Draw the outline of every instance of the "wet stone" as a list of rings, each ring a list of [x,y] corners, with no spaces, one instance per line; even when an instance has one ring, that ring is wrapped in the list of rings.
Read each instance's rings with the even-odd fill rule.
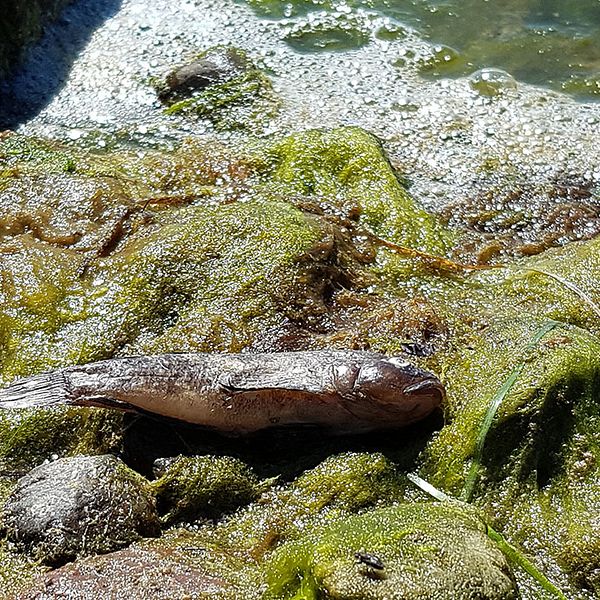
[[[228,588],[229,584],[222,578],[208,574],[201,567],[192,567],[182,562],[167,549],[132,547],[102,556],[90,557],[58,569],[39,578],[30,589],[15,597],[15,600],[48,600],[56,598],[79,600],[94,600],[114,598],[127,598],[131,600],[163,599],[178,600],[215,597]]]
[[[33,554],[35,558],[47,564],[58,565],[85,555],[106,553],[121,548],[142,537],[158,535],[159,527],[154,501],[148,482],[125,466],[121,461],[110,455],[89,457],[79,456],[62,459],[39,466],[20,479],[5,503],[2,513],[2,525],[8,537],[18,548]]]
[[[484,68],[477,71],[470,76],[469,81],[471,86],[479,95],[492,97],[499,95],[509,90],[516,90],[517,84],[515,80],[511,74],[501,69],[493,68]]]
[[[175,69],[167,76],[163,86],[158,91],[158,97],[165,103],[171,103],[191,96],[194,92],[201,91],[212,85],[227,82],[242,76],[253,67],[245,53],[233,47],[224,47],[218,46],[208,50],[192,61]]]

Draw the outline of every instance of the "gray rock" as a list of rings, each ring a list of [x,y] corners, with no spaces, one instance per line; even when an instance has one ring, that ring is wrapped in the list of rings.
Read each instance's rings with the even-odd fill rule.
[[[123,547],[143,536],[153,536],[159,534],[159,524],[155,508],[155,502],[148,483],[113,455],[91,457],[81,456],[62,459],[37,467],[20,479],[4,505],[2,523],[8,538],[20,548],[31,553],[39,560],[52,565],[60,564],[81,556],[110,552]]]

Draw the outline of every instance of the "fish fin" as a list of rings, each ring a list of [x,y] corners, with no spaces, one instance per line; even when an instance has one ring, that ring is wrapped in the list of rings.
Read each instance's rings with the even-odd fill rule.
[[[72,403],[67,382],[63,372],[59,371],[49,372],[17,380],[4,389],[0,389],[0,409],[19,409]]]
[[[82,396],[72,403],[82,407],[95,407],[100,408],[115,409],[126,412],[133,412],[140,413],[141,410],[133,405],[110,397],[100,395],[98,396]]]
[[[101,395],[95,396],[80,396],[76,398],[72,396],[64,371],[57,371],[44,373],[30,377],[17,380],[4,389],[0,389],[0,409],[17,409],[41,407],[62,404],[66,404],[87,407],[95,407],[117,409],[124,411],[136,411],[135,407],[125,402]]]

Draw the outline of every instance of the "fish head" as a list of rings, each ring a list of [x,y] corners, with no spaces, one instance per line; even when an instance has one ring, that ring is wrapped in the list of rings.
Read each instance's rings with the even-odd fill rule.
[[[354,382],[353,391],[357,401],[366,402],[375,416],[389,418],[390,426],[407,424],[425,417],[442,404],[445,397],[445,389],[439,379],[431,373],[419,368],[399,357],[382,357],[361,366]]]

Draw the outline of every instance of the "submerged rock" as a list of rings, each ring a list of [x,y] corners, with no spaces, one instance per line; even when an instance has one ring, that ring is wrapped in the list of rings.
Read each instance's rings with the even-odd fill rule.
[[[158,89],[158,95],[161,101],[171,103],[190,96],[212,85],[230,81],[244,75],[250,69],[254,67],[244,52],[234,47],[215,47],[204,52],[191,62],[177,68],[167,76],[163,87]]]
[[[5,503],[1,518],[9,540],[47,564],[57,565],[81,556],[108,552],[122,547],[143,536],[158,535],[159,529],[153,496],[146,481],[112,456],[106,455],[94,457],[77,456],[63,459],[37,467],[19,481]]]

